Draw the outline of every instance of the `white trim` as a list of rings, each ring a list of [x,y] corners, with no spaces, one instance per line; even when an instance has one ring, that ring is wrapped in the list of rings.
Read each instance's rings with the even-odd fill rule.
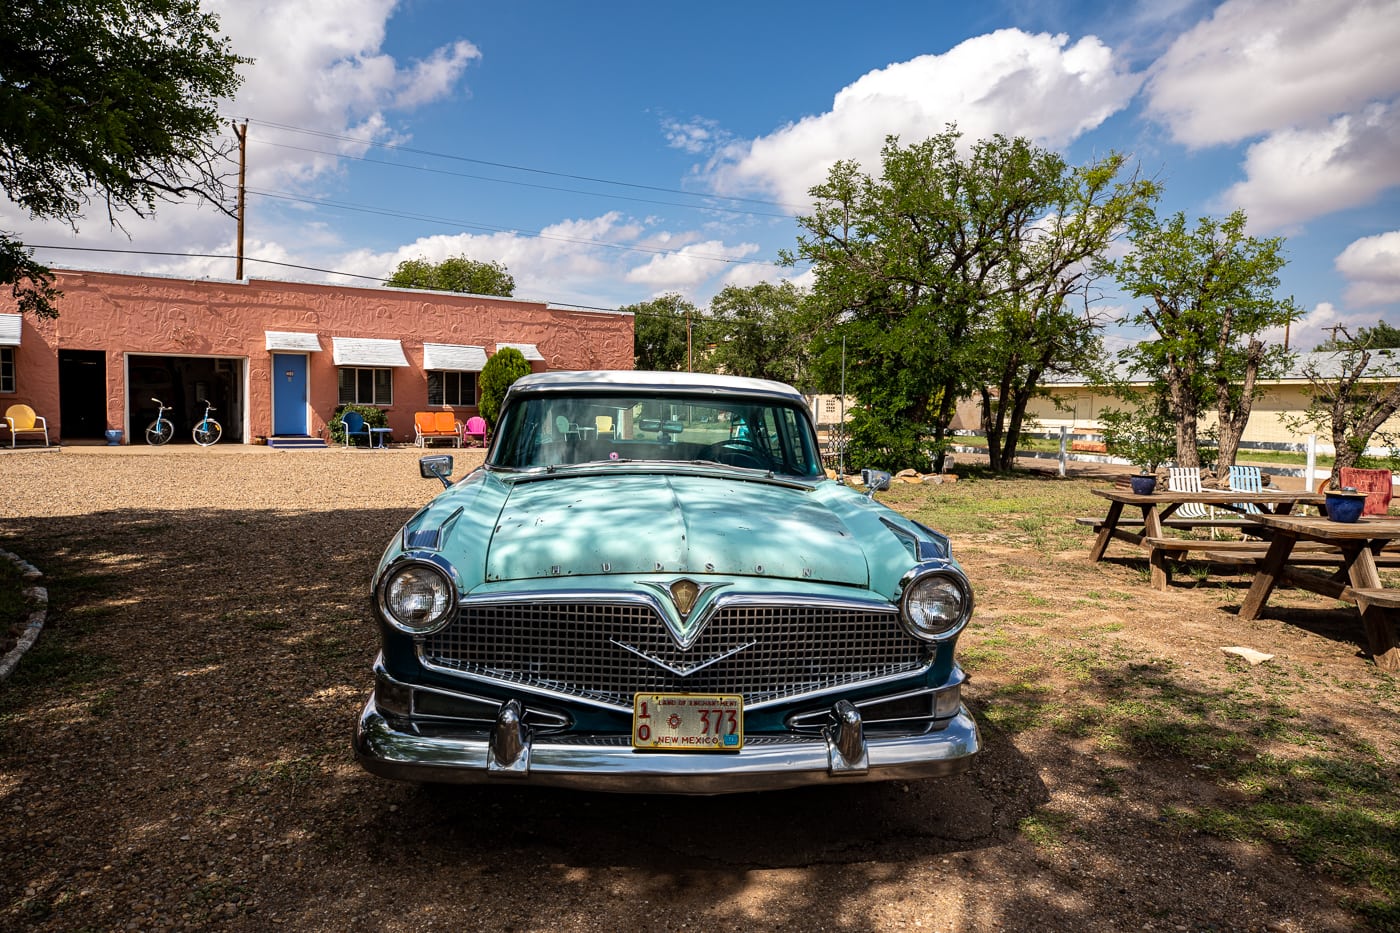
[[[317,333],[310,333],[265,331],[266,349],[271,352],[318,352],[322,350]]]
[[[23,315],[4,313],[0,315],[0,346],[19,346],[21,342]]]
[[[470,372],[480,372],[488,361],[485,349],[479,346],[442,344],[425,342],[423,346],[424,350],[423,370]]]
[[[535,344],[519,343],[509,343],[497,342],[497,352],[507,347],[519,350],[527,361],[536,361],[543,362],[545,358],[542,355]]]
[[[334,364],[338,367],[379,368],[409,366],[400,341],[395,339],[355,338],[349,337],[332,337]]]

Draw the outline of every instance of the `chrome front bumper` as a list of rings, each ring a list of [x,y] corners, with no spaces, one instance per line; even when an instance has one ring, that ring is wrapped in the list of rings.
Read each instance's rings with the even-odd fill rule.
[[[908,780],[950,775],[967,770],[981,745],[976,725],[963,705],[954,717],[922,732],[865,736],[858,710],[842,700],[833,707],[832,722],[821,735],[749,736],[744,748],[738,753],[643,752],[632,749],[629,736],[589,736],[534,733],[522,720],[518,703],[506,703],[490,729],[440,731],[429,736],[397,728],[379,711],[372,695],[357,723],[354,745],[357,759],[370,772],[390,779],[448,783],[516,782],[607,792],[675,794],[714,794],[782,789],[833,782]]]

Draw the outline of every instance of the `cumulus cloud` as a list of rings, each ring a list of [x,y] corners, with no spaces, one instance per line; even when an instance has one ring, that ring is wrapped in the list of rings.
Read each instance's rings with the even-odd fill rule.
[[[767,136],[728,146],[711,168],[714,186],[724,194],[753,189],[771,192],[787,203],[804,204],[808,188],[821,181],[837,159],[856,159],[869,169],[878,168],[879,153],[887,135],[898,135],[907,142],[926,139],[954,122],[971,139],[1002,133],[1028,136],[1048,146],[1062,146],[1124,108],[1139,88],[1140,78],[1124,70],[1108,47],[1092,35],[1071,44],[1065,35],[1029,34],[1017,29],[1005,29],[966,40],[943,54],[923,56],[868,73],[836,94],[831,110],[788,125]]]
[[[369,142],[394,138],[386,112],[409,110],[447,96],[456,89],[468,65],[482,55],[475,45],[458,38],[430,52],[423,60],[403,64],[382,50],[387,24],[395,6],[394,0],[288,0],[249,3],[242,0],[215,0],[207,5],[217,14],[235,52],[255,61],[241,70],[246,80],[228,109],[234,117],[248,116],[261,124],[250,135],[250,184],[272,186],[291,180],[303,182],[336,167],[336,159],[267,143],[307,146],[308,136],[285,133],[267,124],[279,124],[352,138],[308,147],[337,150],[349,154],[362,153]]]
[[[661,291],[692,288],[715,276],[720,260],[741,258],[754,254],[759,248],[756,244],[746,243],[730,246],[718,239],[686,245],[677,251],[658,255],[627,272],[626,281],[646,285]]]
[[[1400,231],[1392,231],[1356,240],[1347,246],[1335,261],[1335,267],[1350,282],[1344,296],[1350,305],[1360,307],[1400,303]]]
[[[1146,88],[1148,116],[1166,123],[1177,140],[1192,147],[1236,142],[1288,127],[1313,125],[1378,100],[1392,99],[1400,88],[1400,18],[1393,0],[1228,0],[1211,17],[1178,37],[1154,67]]]
[[[1219,209],[1245,208],[1254,227],[1275,229],[1371,201],[1380,192],[1400,182],[1400,107],[1377,104],[1358,114],[1339,117],[1323,127],[1313,130],[1300,129],[1280,131],[1248,148],[1244,163],[1246,179],[1230,187],[1219,199]]]

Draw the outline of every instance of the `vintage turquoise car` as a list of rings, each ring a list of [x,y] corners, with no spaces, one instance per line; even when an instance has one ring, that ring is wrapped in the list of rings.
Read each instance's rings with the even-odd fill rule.
[[[484,466],[452,484],[450,456],[423,457],[422,475],[441,478],[447,489],[412,517],[388,546],[372,584],[372,603],[383,635],[374,688],[357,724],[354,749],[364,768],[384,777],[425,782],[515,782],[621,792],[713,794],[851,781],[925,778],[965,771],[979,748],[979,734],[960,696],[965,677],[954,657],[955,644],[973,609],[972,589],[945,536],[826,476],[808,408],[801,394],[781,383],[743,378],[648,372],[557,372],[523,377],[509,390]]]

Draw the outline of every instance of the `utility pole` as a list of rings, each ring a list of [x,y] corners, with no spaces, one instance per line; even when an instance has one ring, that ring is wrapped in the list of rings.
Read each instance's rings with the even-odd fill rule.
[[[691,310],[687,306],[686,316],[687,338],[687,372],[693,372],[692,325]]]
[[[244,258],[245,193],[247,123],[246,118],[242,125],[232,124],[239,143],[239,171],[236,213],[237,217],[236,280],[242,281],[244,274],[243,268]]]

